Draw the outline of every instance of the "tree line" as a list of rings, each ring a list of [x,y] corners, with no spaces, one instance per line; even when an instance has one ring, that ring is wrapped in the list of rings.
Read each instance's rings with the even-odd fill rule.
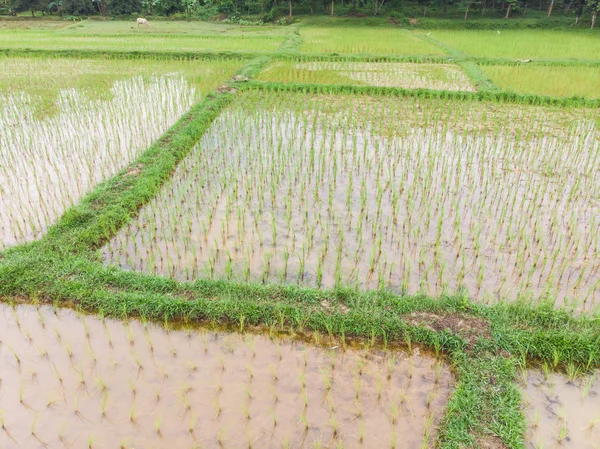
[[[600,0],[0,0],[0,11],[12,15],[28,11],[33,15],[37,12],[64,15],[88,15],[97,14],[114,16],[140,14],[155,16],[168,16],[179,14],[190,16],[197,16],[210,11],[235,16],[245,14],[263,14],[272,20],[277,14],[281,6],[285,5],[288,16],[293,17],[295,7],[301,7],[311,14],[322,11],[333,16],[340,6],[346,11],[374,15],[385,13],[398,15],[408,8],[413,12],[417,9],[423,16],[433,9],[439,11],[438,16],[446,16],[449,9],[460,11],[466,21],[473,14],[479,13],[483,16],[490,12],[502,11],[503,16],[507,18],[518,12],[525,16],[528,8],[542,9],[542,4],[547,10],[548,18],[559,9],[565,14],[574,14],[576,24],[582,15],[590,13],[593,29],[600,9]]]

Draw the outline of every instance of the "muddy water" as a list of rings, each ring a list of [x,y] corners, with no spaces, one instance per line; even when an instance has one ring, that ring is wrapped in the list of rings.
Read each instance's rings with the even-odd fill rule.
[[[526,438],[527,448],[555,448],[592,449],[600,449],[600,386],[599,373],[582,379],[578,378],[571,382],[567,376],[556,374],[550,374],[547,379],[540,372],[530,372],[524,394],[526,407],[525,412],[528,423]]]
[[[401,103],[381,100],[335,106],[322,96],[311,108],[294,102],[315,100],[307,96],[282,96],[280,105],[251,107],[241,102],[223,113],[163,189],[128,228],[123,229],[103,250],[105,260],[128,269],[143,270],[184,280],[206,277],[303,284],[330,287],[338,283],[366,288],[386,287],[399,292],[422,292],[435,295],[464,288],[472,298],[488,302],[519,298],[548,299],[560,307],[567,301],[580,310],[591,310],[600,300],[600,137],[597,129],[581,114],[554,118],[558,111],[477,106],[445,116],[441,103],[412,100]],[[524,125],[510,130],[495,125],[511,121]]]
[[[411,355],[403,351],[315,346],[306,343],[254,334],[238,334],[202,329],[174,330],[135,321],[125,323],[77,315],[73,310],[26,306],[0,307],[0,373],[1,383],[0,406],[4,425],[0,431],[0,447],[42,447],[104,447],[183,448],[194,447],[269,448],[292,447],[390,447],[395,440],[397,447],[430,447],[438,423],[451,390],[452,376],[442,363],[415,350]]]
[[[111,176],[132,161],[182,115],[196,99],[195,89],[180,75],[169,76],[137,77],[116,81],[110,91],[111,99],[89,99],[83,91],[74,88],[61,90],[56,103],[58,112],[50,117],[36,118],[32,105],[38,98],[22,92],[5,95],[0,93],[0,203],[0,250],[38,238],[44,234],[49,226],[96,185]]]

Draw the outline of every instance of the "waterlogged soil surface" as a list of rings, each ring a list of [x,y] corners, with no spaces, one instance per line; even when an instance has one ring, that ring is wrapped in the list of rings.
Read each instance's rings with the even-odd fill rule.
[[[484,302],[545,297],[559,306],[569,303],[579,310],[593,309],[600,299],[600,141],[597,114],[590,111],[424,100],[266,94],[244,94],[216,120],[188,158],[182,162],[160,194],[102,250],[106,261],[128,269],[143,270],[187,281],[203,277],[305,284],[315,286],[355,285],[362,288],[387,288],[399,292],[438,294],[465,288],[470,296]]]
[[[0,446],[5,447],[220,447],[242,448],[321,447],[389,447],[393,442],[402,447],[432,447],[436,428],[452,388],[452,375],[444,364],[415,350],[411,354],[397,350],[384,350],[333,346],[323,336],[319,340],[322,346],[265,335],[227,333],[202,329],[174,330],[135,321],[121,322],[77,315],[73,310],[28,306],[0,307],[0,327],[3,331],[0,349],[0,376],[2,380]]]
[[[527,418],[528,426],[526,437],[526,447],[533,449],[542,448],[546,449],[555,448],[594,449],[600,448],[600,387],[599,372],[584,378],[577,378],[572,381],[566,376],[553,373],[549,374],[546,379],[541,372],[529,371],[524,394],[525,404],[525,413]]]
[[[62,89],[57,102],[59,112],[49,117],[37,119],[31,105],[36,99],[26,92],[7,94],[0,93],[0,128],[4,130],[0,135],[0,250],[38,238],[69,207],[77,203],[85,193],[132,161],[191,107],[196,98],[196,91],[182,76],[135,77],[114,83],[110,91],[110,99],[91,100],[78,89]]]
[[[367,85],[385,87],[397,87],[415,89],[429,89],[459,91],[475,91],[469,80],[457,65],[445,64],[387,63],[341,62],[278,62],[267,68],[259,75],[258,79],[268,81],[334,84]]]
[[[70,206],[76,203],[85,193],[133,160],[207,92],[214,89],[234,74],[242,63],[238,60],[185,61],[137,60],[102,60],[58,58],[22,58],[0,57],[0,187],[0,249],[37,238]],[[56,83],[56,76],[60,76],[61,82]]]

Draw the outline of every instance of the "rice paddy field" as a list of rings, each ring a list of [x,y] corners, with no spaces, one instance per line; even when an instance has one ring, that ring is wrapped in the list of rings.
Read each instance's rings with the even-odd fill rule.
[[[498,86],[518,93],[560,97],[571,97],[600,98],[600,76],[598,76],[598,67],[580,66],[534,66],[522,65],[520,66],[481,66],[481,71]]]
[[[21,31],[17,33],[11,31],[0,31],[0,47],[12,49],[37,49],[54,50],[77,49],[136,51],[171,51],[175,52],[210,51],[263,52],[276,51],[284,40],[274,36],[247,35],[227,36],[199,35],[153,35],[138,33],[122,36],[118,34],[114,35],[81,35],[73,32],[60,34],[56,32],[38,31]]]
[[[388,63],[384,62],[373,63],[349,62],[290,62],[286,61],[274,64],[264,70],[258,78],[265,81],[351,85],[365,85],[385,87],[397,87],[411,89],[427,89],[457,91],[473,91],[474,89],[469,79],[458,66],[447,64]]]
[[[599,60],[598,55],[600,51],[600,38],[599,33],[558,31],[528,30],[433,30],[430,36],[435,39],[454,48],[459,51],[472,56],[495,58],[547,59],[566,59]]]
[[[597,94],[598,34],[592,31],[413,31],[396,27],[336,26],[244,26],[190,21],[151,21],[153,28],[138,28],[127,21],[43,21],[0,21],[0,447],[416,448],[455,449],[598,448],[600,343],[600,101]]]
[[[407,55],[428,54],[443,54],[440,49],[405,30],[382,28],[340,28],[307,27],[299,29],[303,41],[299,51],[311,53],[332,53],[349,54],[358,53]]]
[[[413,447],[427,447],[435,438],[435,432],[452,388],[453,378],[446,364],[427,354],[411,353],[395,348],[343,347],[325,336],[312,335],[310,341],[250,333],[234,333],[195,327],[171,328],[146,322],[105,320],[78,314],[70,310],[47,307],[18,306],[2,308],[3,350],[1,374],[4,385],[16,385],[14,389],[4,391],[0,403],[3,432],[0,436],[3,445],[62,447],[68,445],[102,447],[163,447],[167,442],[178,447],[289,447],[312,446],[374,447],[400,441]]]

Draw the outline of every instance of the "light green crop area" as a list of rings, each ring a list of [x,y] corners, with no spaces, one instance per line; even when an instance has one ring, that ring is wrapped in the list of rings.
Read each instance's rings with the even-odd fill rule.
[[[210,51],[267,52],[277,50],[283,41],[283,37],[279,38],[271,36],[186,36],[144,35],[140,33],[129,35],[79,35],[75,33],[69,33],[46,31],[16,31],[0,31],[0,47],[9,48],[24,48],[54,50],[72,49],[137,51]]]
[[[196,90],[198,94],[203,95],[213,90],[230,77],[243,64],[241,60],[197,60],[193,61],[152,59],[132,60],[83,59],[61,58],[34,58],[0,57],[0,94],[7,94],[21,91],[26,92],[35,100],[33,106],[38,117],[49,115],[54,112],[56,106],[55,101],[62,90],[74,88],[92,98],[104,98],[110,94],[111,87],[118,80],[123,80],[137,76],[149,77],[158,75],[175,74],[183,76]]]
[[[600,33],[579,32],[544,31],[538,30],[435,30],[431,32],[431,37],[460,51],[476,57],[519,58],[536,58],[561,59],[570,58],[600,60]]]
[[[596,67],[576,66],[481,66],[482,71],[500,88],[524,94],[532,94],[561,97],[570,97],[575,96],[591,98],[600,98],[600,68]]]
[[[355,54],[359,53],[408,55],[425,54],[443,54],[442,50],[435,46],[418,38],[405,30],[395,29],[358,27],[340,28],[302,27],[300,33],[303,39],[302,52],[312,52]]]
[[[138,35],[161,34],[206,35],[242,36],[246,35],[261,36],[281,36],[287,33],[286,27],[276,26],[246,26],[223,24],[211,22],[193,21],[171,21],[149,20],[150,27],[144,26],[137,26],[135,20],[127,21],[111,21],[87,20],[69,26],[65,32],[83,34],[117,34]]]

